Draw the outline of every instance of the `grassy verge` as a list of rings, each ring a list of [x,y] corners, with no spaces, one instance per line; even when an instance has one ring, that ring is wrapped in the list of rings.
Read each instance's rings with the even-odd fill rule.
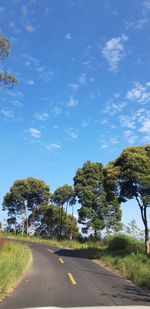
[[[46,243],[52,245],[61,246],[61,247],[74,249],[75,253],[79,256],[86,258],[93,259],[91,260],[96,260],[101,264],[109,268],[118,272],[126,278],[131,280],[138,285],[145,287],[150,290],[150,259],[143,252],[144,248],[144,244],[135,240],[136,239],[129,238],[127,244],[126,249],[122,250],[117,250],[113,246],[112,250],[108,249],[109,244],[103,244],[99,241],[95,242],[89,242],[81,243],[77,241],[71,241],[67,240],[61,241],[44,239],[40,237],[36,237],[32,236],[28,237],[15,236],[11,234],[8,238],[17,239],[21,239],[33,242]],[[3,234],[4,237],[8,236],[8,234]],[[121,244],[122,247],[123,240],[122,239]]]
[[[101,245],[100,241],[94,242],[94,243],[90,241],[83,243],[78,242],[80,241],[72,240],[64,240],[50,239],[46,239],[39,236],[23,236],[23,237],[20,235],[14,235],[10,233],[0,233],[1,238],[2,237],[6,237],[8,239],[18,240],[22,240],[37,243],[42,243],[49,244],[55,246],[60,246],[65,248],[76,249],[85,249],[94,247],[99,248],[101,247]]]
[[[6,241],[3,245],[0,251],[0,301],[4,296],[5,294],[10,292],[17,284],[23,276],[31,264],[32,258],[31,252],[29,248],[26,246],[9,242],[10,241]]]

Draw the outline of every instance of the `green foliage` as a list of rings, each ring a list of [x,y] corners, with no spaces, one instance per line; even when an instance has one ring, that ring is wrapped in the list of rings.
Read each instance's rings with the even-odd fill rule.
[[[144,243],[133,238],[128,236],[129,235],[121,234],[117,234],[119,235],[111,236],[108,238],[107,239],[108,249],[112,251],[116,251],[123,250],[125,252],[131,253],[142,252],[143,254],[144,250]],[[106,243],[106,240],[105,241]]]
[[[5,36],[1,35],[0,36],[0,60],[2,60],[9,56],[11,48],[10,42],[9,41]],[[17,79],[13,76],[7,72],[0,72],[0,86],[5,86],[3,85],[10,87],[8,88],[12,88],[16,83],[17,85]]]
[[[31,258],[32,260],[30,249],[26,246],[25,246],[18,244],[7,242],[3,245],[2,251],[1,249],[0,254],[0,300],[4,295],[4,293],[9,292],[10,292],[13,287],[22,276],[29,266],[30,266],[31,262]]]
[[[66,184],[64,186],[60,187],[57,189],[55,191],[51,197],[51,201],[58,205],[62,206],[66,203],[71,203],[73,199],[73,196],[74,192],[72,186],[70,186]]]
[[[117,173],[116,174],[118,195],[121,202],[125,202],[129,199],[135,198],[137,202],[140,209],[141,215],[142,220],[145,228],[145,245],[147,253],[149,253],[148,244],[149,234],[148,230],[147,209],[150,205],[150,144],[145,146],[127,147],[116,160],[108,166],[113,166],[114,171],[113,174]]]
[[[108,184],[106,184],[106,174],[101,163],[95,163],[87,161],[82,168],[78,169],[74,178],[74,182],[75,194],[78,198],[78,200],[81,205],[81,207],[78,212],[79,214],[79,222],[85,225],[82,231],[87,232],[91,227],[94,231],[97,237],[98,232],[106,227],[114,225],[118,221],[120,220],[121,216],[119,205],[115,192],[112,194],[110,194],[110,190]]]
[[[59,211],[60,211],[58,206],[52,204],[47,207],[43,207],[38,210],[36,214],[36,217],[39,222],[37,223],[36,234],[38,235],[46,236],[50,238],[57,238],[59,234],[60,224],[60,215]],[[61,237],[66,239],[70,239],[71,232],[73,238],[77,238],[79,235],[77,224],[77,220],[73,217],[69,215],[63,209],[62,215],[62,219],[63,223],[62,226]]]
[[[48,204],[50,196],[50,190],[48,185],[44,183],[44,181],[30,177],[27,177],[29,178],[18,180],[16,180],[10,189],[10,191],[4,196],[3,205],[3,209],[8,211],[8,217],[12,218],[12,223],[16,224],[17,220],[14,219],[18,217],[16,216],[22,215],[22,232],[24,232],[24,227],[25,223],[30,225],[34,219],[35,213],[37,208],[44,204],[44,205]],[[27,211],[30,212],[29,216],[27,215]]]

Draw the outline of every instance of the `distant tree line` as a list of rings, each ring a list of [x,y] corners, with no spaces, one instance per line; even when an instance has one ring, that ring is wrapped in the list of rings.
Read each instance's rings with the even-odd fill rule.
[[[106,166],[103,166],[101,163],[88,161],[84,163],[82,167],[77,170],[73,179],[74,183],[73,187],[66,184],[58,189],[52,194],[50,191],[50,187],[41,180],[30,177],[20,180],[16,180],[8,193],[4,196],[3,205],[3,209],[7,211],[8,215],[7,224],[7,229],[13,228],[16,232],[21,230],[22,235],[26,232],[28,235],[29,229],[33,228],[35,233],[52,237],[67,238],[71,239],[79,236],[77,221],[74,216],[74,208],[77,202],[79,206],[78,213],[78,223],[83,224],[82,232],[87,233],[92,230],[94,239],[100,238],[100,234],[103,229],[111,229],[118,231],[121,225],[121,213],[120,204],[125,202],[129,199],[135,199],[140,210],[142,220],[144,225],[145,245],[145,249],[148,254],[149,247],[149,235],[147,210],[150,205],[150,145],[142,146],[129,147],[123,150],[120,156]],[[68,207],[72,207],[71,216],[68,212]]]

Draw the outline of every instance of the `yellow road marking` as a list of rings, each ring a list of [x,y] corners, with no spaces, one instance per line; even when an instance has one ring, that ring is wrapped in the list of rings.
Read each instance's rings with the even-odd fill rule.
[[[76,285],[76,282],[74,278],[71,273],[68,273],[69,278],[72,284],[75,285]]]
[[[59,260],[63,265],[64,263],[64,262],[60,257]]]
[[[49,249],[46,250],[52,253],[53,253],[55,252]]]

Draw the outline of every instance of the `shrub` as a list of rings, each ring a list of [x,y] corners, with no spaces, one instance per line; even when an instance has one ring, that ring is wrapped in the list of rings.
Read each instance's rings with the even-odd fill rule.
[[[133,253],[140,252],[144,252],[144,243],[133,238],[128,236],[128,235],[123,234],[119,234],[110,238],[108,244],[108,249],[110,249],[112,251],[123,250],[130,253],[135,252]]]

